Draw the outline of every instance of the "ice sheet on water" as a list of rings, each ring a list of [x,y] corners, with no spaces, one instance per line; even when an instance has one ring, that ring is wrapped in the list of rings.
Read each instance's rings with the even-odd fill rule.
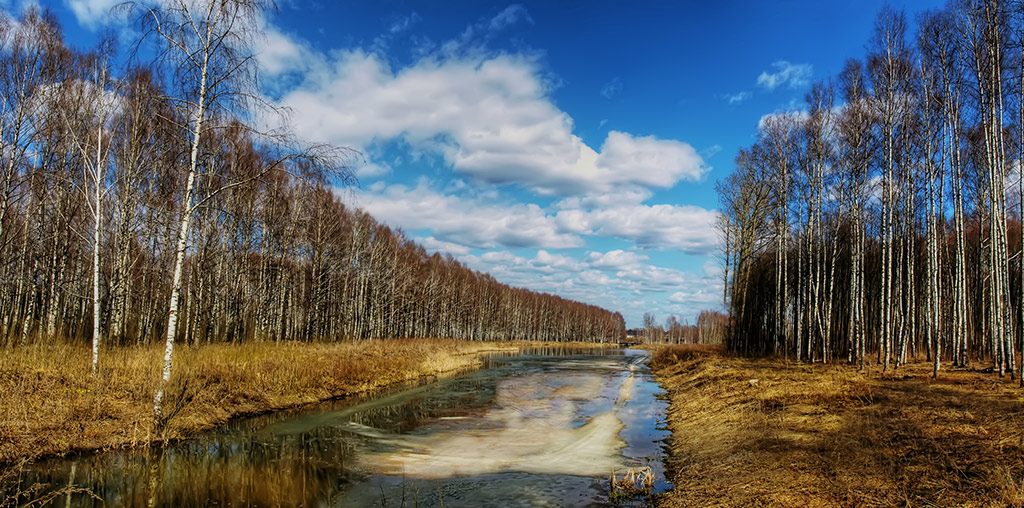
[[[450,422],[435,429],[427,428],[411,435],[378,436],[372,428],[352,428],[353,432],[372,437],[381,437],[388,450],[371,453],[364,457],[364,464],[371,473],[401,475],[412,478],[440,478],[510,472],[588,476],[604,476],[623,465],[620,450],[625,444],[619,435],[623,425],[616,412],[630,399],[635,379],[632,374],[626,376],[595,372],[578,372],[571,375],[541,372],[531,375],[504,379],[497,384],[494,407],[483,414],[463,419],[454,429]],[[578,425],[581,414],[586,418],[586,423]]]

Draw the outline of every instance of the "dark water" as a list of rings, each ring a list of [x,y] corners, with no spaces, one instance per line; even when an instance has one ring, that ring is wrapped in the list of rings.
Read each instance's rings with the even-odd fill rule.
[[[80,455],[37,463],[25,476],[24,485],[41,482],[60,487],[71,484],[90,489],[97,499],[81,493],[55,500],[56,506],[493,506],[601,506],[608,503],[608,478],[614,469],[620,477],[628,467],[650,466],[657,479],[655,491],[667,489],[662,468],[665,404],[655,396],[660,390],[645,365],[646,352],[627,350],[592,351],[540,350],[521,355],[492,358],[484,369],[450,379],[395,390],[365,399],[328,403],[316,407],[236,421],[219,430],[167,448]]]

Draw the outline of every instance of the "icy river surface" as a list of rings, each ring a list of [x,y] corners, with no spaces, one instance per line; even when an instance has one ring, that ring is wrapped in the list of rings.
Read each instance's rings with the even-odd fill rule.
[[[96,497],[80,494],[55,501],[58,506],[420,506],[473,507],[606,506],[611,471],[621,476],[628,468],[650,467],[656,477],[655,491],[667,489],[663,472],[665,403],[657,397],[660,389],[645,365],[648,356],[645,351],[542,349],[514,356],[490,358],[481,370],[419,386],[398,388],[363,399],[332,402],[297,410],[235,421],[220,430],[162,449],[80,455],[38,463],[29,476],[57,487],[72,485],[89,488]]]

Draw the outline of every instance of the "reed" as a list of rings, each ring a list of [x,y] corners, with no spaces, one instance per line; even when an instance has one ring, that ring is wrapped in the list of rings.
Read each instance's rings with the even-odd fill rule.
[[[654,475],[650,467],[642,467],[638,468],[628,468],[621,478],[617,478],[614,469],[610,478],[609,497],[612,502],[618,504],[631,501],[646,501],[650,499],[653,492],[654,482]]]

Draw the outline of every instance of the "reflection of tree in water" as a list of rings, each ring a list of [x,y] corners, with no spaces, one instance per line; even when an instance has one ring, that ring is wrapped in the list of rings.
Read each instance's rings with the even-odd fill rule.
[[[86,487],[106,501],[105,505],[150,506],[267,505],[296,506],[335,499],[351,479],[352,467],[361,438],[333,428],[319,428],[306,433],[263,440],[255,436],[223,437],[186,443],[165,450],[89,456],[77,459],[74,483]],[[104,505],[82,496],[74,499],[72,504],[78,506]],[[51,471],[48,480],[53,480],[57,472]]]
[[[394,404],[370,407],[356,413],[349,418],[351,422],[392,432],[404,433],[441,418],[464,416],[481,410],[491,403],[494,393],[494,380],[466,380],[454,383],[441,393],[429,392]]]
[[[331,428],[320,428],[304,434],[280,437],[269,441],[254,439],[217,443],[213,446],[204,446],[200,443],[187,447],[187,453],[174,449],[163,453],[161,481],[163,487],[158,497],[164,505],[203,505],[215,500],[228,504],[302,505],[314,500],[331,500],[345,486],[359,445],[358,440]]]
[[[389,434],[411,433],[429,424],[434,432],[451,418],[480,414],[495,402],[495,386],[500,378],[524,375],[553,364],[564,368],[580,350],[556,347],[530,349],[524,358],[494,356],[492,360],[498,370],[481,371],[458,378],[380,396],[360,402],[340,402],[317,409],[269,415],[238,421],[219,431],[162,449],[113,452],[40,462],[24,475],[23,484],[44,483],[59,487],[68,485],[70,473],[74,464],[73,484],[87,488],[105,500],[105,504],[80,494],[73,497],[71,506],[287,506],[336,504],[353,483],[364,481],[369,474],[359,469],[359,458],[365,451],[387,447]],[[589,369],[600,368],[599,364],[590,363]],[[355,432],[353,424],[366,431]]]
[[[459,416],[482,409],[493,399],[494,381],[485,379],[468,379],[451,383],[442,390],[427,391],[415,396],[391,398],[391,404],[366,403],[338,413],[344,416],[327,425],[303,428],[301,432],[276,434],[266,425],[256,428],[235,427],[240,432],[215,434],[180,443],[168,448],[82,456],[70,461],[39,464],[24,480],[30,483],[39,482],[66,486],[72,463],[75,467],[74,484],[88,488],[110,505],[152,506],[263,505],[296,506],[335,500],[349,483],[363,475],[354,467],[359,451],[375,445],[376,439],[351,431],[346,421],[375,429],[384,434],[409,432],[422,425],[444,417]],[[99,506],[103,504],[83,496],[72,499],[72,506]]]

